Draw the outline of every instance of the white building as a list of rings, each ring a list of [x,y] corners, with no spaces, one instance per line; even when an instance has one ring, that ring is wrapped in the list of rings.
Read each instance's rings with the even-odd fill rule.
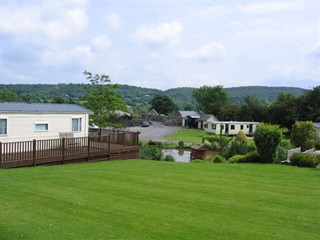
[[[313,123],[318,137],[320,138],[320,122],[315,122]]]
[[[94,112],[74,104],[62,104],[40,103],[29,103],[7,102],[0,102],[0,142],[8,142],[29,141],[34,139],[38,140],[43,139],[55,139],[60,137],[62,133],[73,133],[73,137],[84,137],[88,136],[89,115]]]
[[[208,119],[209,120],[205,122],[204,127],[205,131],[209,133],[219,134],[224,135],[236,135],[239,131],[243,131],[246,135],[253,135],[254,132],[259,122],[247,122],[227,121],[216,121]]]

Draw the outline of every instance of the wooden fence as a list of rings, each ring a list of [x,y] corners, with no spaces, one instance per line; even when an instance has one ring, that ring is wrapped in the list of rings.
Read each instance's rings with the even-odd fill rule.
[[[67,138],[44,140],[38,140],[19,142],[0,143],[0,168],[7,168],[27,166],[32,166],[50,164],[59,164],[75,162],[91,161],[117,159],[130,159],[139,157],[138,136],[139,133],[135,132],[116,132],[108,135],[72,138]]]

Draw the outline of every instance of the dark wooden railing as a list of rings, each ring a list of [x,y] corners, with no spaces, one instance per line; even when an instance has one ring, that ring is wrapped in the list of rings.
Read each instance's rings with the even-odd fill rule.
[[[4,143],[0,142],[0,167],[4,168],[49,164],[73,162],[90,161],[105,159],[124,159],[137,158],[139,149],[138,144],[138,132],[117,132],[108,135],[87,137],[67,138],[43,140],[38,140],[19,142],[12,142]]]

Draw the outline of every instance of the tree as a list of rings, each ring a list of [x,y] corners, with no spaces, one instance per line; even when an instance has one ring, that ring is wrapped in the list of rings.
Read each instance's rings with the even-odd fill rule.
[[[212,86],[207,86],[205,85],[193,91],[192,95],[196,101],[197,103],[197,108],[201,111],[205,112],[206,113],[211,113],[217,116],[219,112],[222,108],[224,106],[228,103],[229,99],[229,97],[227,93],[223,88],[223,87],[219,85],[211,87]]]
[[[303,121],[296,121],[292,128],[291,137],[291,141],[295,147],[301,147],[302,151],[304,151],[310,149],[314,147],[316,142],[317,136],[313,123],[310,121],[301,122]]]
[[[269,110],[269,117],[270,121],[274,124],[278,124],[283,127],[290,129],[295,122],[298,118],[297,107],[297,101],[296,97],[292,94],[288,93],[288,94],[283,93],[279,93],[277,100],[274,103],[270,105]]]
[[[178,109],[177,105],[173,102],[171,98],[166,95],[161,95],[157,94],[152,100],[150,109],[153,109],[157,111],[158,113],[167,115],[173,112],[178,110]]]
[[[92,118],[93,122],[101,128],[110,127],[122,127],[122,125],[119,121],[120,117],[116,110],[127,111],[127,107],[123,100],[119,94],[114,91],[119,86],[116,84],[110,84],[111,80],[110,80],[108,75],[102,74],[93,74],[90,72],[84,71],[85,78],[89,80],[91,84],[85,86],[86,94],[82,98],[85,102],[86,107],[94,112]]]
[[[18,98],[16,93],[8,90],[0,90],[0,102],[14,102],[18,101]]]
[[[247,96],[245,99],[245,103],[241,105],[240,115],[239,117],[241,121],[253,121],[262,122],[267,120],[268,118],[268,110],[266,105],[262,104],[258,98],[255,98],[251,96]]]
[[[65,103],[66,102],[64,98],[60,96],[56,96],[50,101],[53,103],[60,103],[58,104],[62,103]]]
[[[311,90],[307,90],[298,100],[298,106],[299,120],[306,121],[320,121],[320,86],[317,86]]]
[[[263,162],[267,163],[271,163],[272,162],[276,152],[277,148],[281,141],[282,137],[282,132],[279,126],[278,125],[266,124],[259,124],[254,134],[254,142],[257,148],[257,150]]]

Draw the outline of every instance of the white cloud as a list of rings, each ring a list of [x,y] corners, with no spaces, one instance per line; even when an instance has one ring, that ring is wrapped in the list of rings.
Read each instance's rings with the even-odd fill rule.
[[[106,17],[106,21],[109,27],[115,30],[119,30],[122,26],[122,19],[120,15],[115,13],[113,13],[111,14]]]
[[[87,28],[89,21],[85,9],[76,7],[72,8],[64,7],[64,4],[55,5],[51,8],[45,4],[25,5],[13,5],[3,5],[2,14],[1,32],[7,34],[14,35],[19,38],[22,37],[26,37],[32,40],[36,39],[45,42],[49,40],[60,41],[66,39],[75,38]]]
[[[43,63],[47,65],[56,65],[54,66],[67,64],[71,62],[77,62],[81,64],[87,64],[91,62],[93,58],[93,55],[91,46],[85,45],[79,45],[71,49],[63,50],[55,49],[57,50],[48,50],[43,53],[42,58]]]
[[[174,22],[168,22],[162,23],[155,25],[153,24],[140,26],[133,35],[133,41],[139,44],[145,44],[152,47],[167,46],[174,47],[172,46],[176,46],[180,43],[182,32],[183,34],[183,26],[180,22],[176,21],[172,21]]]
[[[101,35],[94,37],[91,41],[92,45],[95,50],[104,50],[108,48],[112,43],[111,39],[106,35]]]
[[[188,50],[181,51],[178,55],[180,58],[185,59],[192,59],[200,61],[214,61],[223,59],[224,55],[225,55],[226,49],[222,44],[215,42],[210,43],[210,44],[202,46],[198,49],[192,50],[186,51]]]

